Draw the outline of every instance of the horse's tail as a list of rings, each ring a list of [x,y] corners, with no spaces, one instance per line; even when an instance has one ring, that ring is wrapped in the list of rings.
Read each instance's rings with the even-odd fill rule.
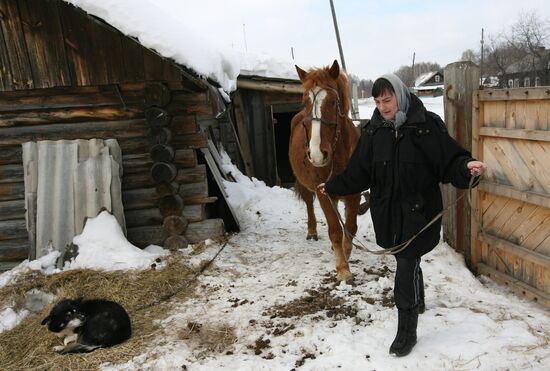
[[[304,201],[305,201],[309,199],[315,199],[315,192],[313,192],[308,189],[304,186],[303,186],[297,179],[294,186],[294,192],[297,197]]]

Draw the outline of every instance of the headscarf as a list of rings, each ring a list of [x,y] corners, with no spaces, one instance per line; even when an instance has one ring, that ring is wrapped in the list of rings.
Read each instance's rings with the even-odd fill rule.
[[[397,128],[401,126],[407,119],[407,114],[410,104],[410,94],[406,85],[402,82],[400,78],[394,74],[386,74],[380,77],[383,78],[390,82],[394,89],[397,101],[398,106],[398,110],[395,116],[395,127]]]

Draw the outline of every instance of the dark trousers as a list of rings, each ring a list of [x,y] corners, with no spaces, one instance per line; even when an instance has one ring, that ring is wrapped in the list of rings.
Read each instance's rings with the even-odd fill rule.
[[[422,272],[420,268],[420,258],[414,259],[409,259],[396,257],[397,265],[394,287],[394,298],[396,307],[400,310],[407,310],[418,306],[420,298],[421,283],[423,286],[422,277]]]

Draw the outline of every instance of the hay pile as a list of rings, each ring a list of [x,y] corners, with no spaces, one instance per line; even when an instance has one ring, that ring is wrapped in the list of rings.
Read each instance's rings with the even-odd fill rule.
[[[106,362],[115,363],[123,363],[142,353],[152,338],[161,331],[152,321],[164,319],[171,308],[168,298],[176,297],[181,300],[192,295],[196,286],[195,272],[185,266],[185,256],[177,254],[164,259],[165,267],[161,269],[152,268],[144,271],[130,271],[102,272],[90,270],[73,270],[47,276],[34,272],[19,277],[15,283],[0,289],[0,308],[6,304],[16,302],[15,309],[20,310],[23,304],[25,293],[34,288],[56,295],[54,301],[38,313],[31,314],[13,329],[0,334],[0,363],[2,370],[44,370],[48,369],[91,370]],[[62,345],[62,341],[40,324],[41,320],[47,316],[51,308],[62,298],[79,298],[88,299],[102,298],[119,302],[128,312],[132,322],[132,337],[126,342],[114,347],[97,350],[91,353],[62,355],[53,352],[52,347],[56,345]]]

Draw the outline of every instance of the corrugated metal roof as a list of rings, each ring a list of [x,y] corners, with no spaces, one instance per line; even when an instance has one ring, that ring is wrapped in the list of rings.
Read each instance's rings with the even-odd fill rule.
[[[27,227],[38,258],[44,255],[50,245],[63,253],[70,246],[75,235],[81,233],[87,217],[95,217],[101,210],[105,209],[114,214],[125,231],[125,224],[121,196],[122,154],[116,140],[92,139],[88,140],[27,142],[23,144],[23,156],[25,171],[25,189],[27,212]],[[36,210],[36,218],[32,215]]]

